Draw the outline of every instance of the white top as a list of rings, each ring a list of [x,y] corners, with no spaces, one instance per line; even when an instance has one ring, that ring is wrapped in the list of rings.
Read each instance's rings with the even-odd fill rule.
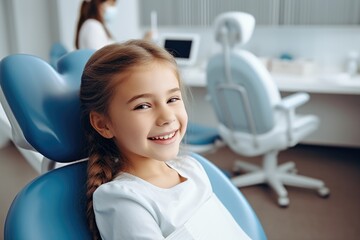
[[[183,226],[179,228],[166,238],[166,240],[252,240],[243,230],[234,219],[229,212],[217,197],[214,193],[191,217]]]
[[[102,24],[98,21],[94,19],[87,19],[83,24],[80,29],[79,34],[79,48],[82,49],[94,49],[96,50],[101,48],[106,45],[113,43],[114,43],[114,40],[108,37],[104,28]]]
[[[210,182],[201,164],[190,156],[182,156],[174,160],[168,161],[167,164],[187,180],[169,189],[160,188],[131,174],[123,173],[111,182],[102,185],[94,192],[93,197],[94,210],[97,224],[102,238],[108,240],[112,239],[137,240],[156,240],[164,239],[177,229],[183,226],[186,221],[212,196],[212,190]]]

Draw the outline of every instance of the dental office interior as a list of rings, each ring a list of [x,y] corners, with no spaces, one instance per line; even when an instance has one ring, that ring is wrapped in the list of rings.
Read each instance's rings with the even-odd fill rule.
[[[216,140],[208,144],[209,148],[193,149],[220,168],[243,195],[257,216],[268,240],[303,239],[315,240],[326,239],[357,239],[360,234],[360,188],[356,186],[360,179],[360,0],[301,0],[271,0],[267,1],[233,0],[170,1],[152,0],[117,0],[117,16],[108,26],[117,42],[140,37],[150,29],[156,42],[163,45],[166,38],[182,40],[188,37],[192,42],[191,61],[179,64],[182,79],[189,93],[188,104],[189,122],[199,127],[198,137],[216,134]],[[237,55],[228,59],[232,69],[237,69],[232,77],[236,79],[236,74],[250,65],[245,62],[250,58],[251,71],[262,74],[251,74],[260,85],[267,81],[263,88],[265,92],[269,86],[279,92],[280,101],[300,93],[304,101],[295,108],[296,115],[313,117],[317,121],[313,129],[286,146],[279,146],[277,153],[278,169],[269,175],[280,173],[276,178],[286,175],[303,175],[321,183],[324,188],[308,187],[298,187],[296,183],[286,183],[287,198],[285,202],[271,184],[273,180],[266,180],[269,170],[263,157],[268,156],[266,151],[246,150],[250,137],[241,138],[242,134],[228,136],[229,132],[219,116],[215,101],[208,88],[210,67],[215,67],[216,57],[223,62],[225,58],[221,56],[227,52]],[[81,0],[38,0],[34,1],[16,0],[0,0],[0,59],[13,54],[32,54],[50,63],[50,50],[55,43],[61,43],[68,52],[75,51],[74,42],[75,29]],[[0,151],[0,207],[2,230],[11,204],[18,192],[34,179],[43,174],[41,154],[22,149],[12,141],[10,125],[5,113],[1,112],[1,133],[3,139]],[[239,20],[237,33],[241,42],[226,47],[220,36],[221,29],[216,27],[226,18]],[[262,171],[263,177],[248,185],[233,177],[248,173],[233,171],[235,165],[250,172]],[[246,13],[253,17],[254,24],[234,15],[223,14],[236,12]],[[276,120],[271,124],[284,126],[289,123],[285,120],[279,124]],[[270,143],[282,137],[275,132]],[[259,145],[268,144],[260,135]],[[284,135],[291,135],[291,130],[285,128]],[[249,96],[267,97],[249,92]],[[232,103],[231,110],[241,104]],[[273,100],[263,99],[265,105]],[[189,150],[193,146],[189,140]],[[239,135],[240,140],[233,139]]]

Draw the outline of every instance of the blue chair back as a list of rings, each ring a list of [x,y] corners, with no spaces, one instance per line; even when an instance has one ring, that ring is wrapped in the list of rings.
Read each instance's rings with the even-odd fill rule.
[[[80,112],[79,91],[82,72],[87,61],[94,51],[90,50],[79,50],[67,54],[59,60],[56,72],[48,63],[37,57],[25,54],[17,54],[6,57],[0,61],[0,84],[3,96],[2,103],[5,107],[5,111],[10,120],[15,135],[19,138],[23,137],[25,142],[47,158],[59,162],[70,162],[85,158],[87,154],[83,151],[85,146],[85,139],[83,134],[79,116]],[[86,162],[81,162],[50,171],[40,176],[31,182],[18,193],[10,208],[6,219],[4,231],[4,239],[92,239],[89,231],[85,212],[86,204]],[[14,130],[18,126],[19,130]]]
[[[85,64],[94,51],[91,50],[80,50],[69,53],[58,64],[58,72],[53,69],[48,63],[37,57],[31,55],[19,54],[8,56],[1,60],[0,71],[0,83],[6,102],[3,106],[15,131],[19,125],[21,133],[15,132],[16,135],[22,135],[29,144],[37,151],[49,159],[59,162],[70,162],[86,156],[84,152],[78,152],[84,149],[85,142],[79,117],[80,112],[79,90],[82,72]],[[15,135],[14,139],[21,138]],[[6,110],[6,105],[10,108]]]
[[[63,44],[58,42],[54,42],[56,43],[53,43],[50,49],[49,55],[50,61],[50,65],[55,69],[57,69],[57,64],[60,58],[65,55],[69,52]]]

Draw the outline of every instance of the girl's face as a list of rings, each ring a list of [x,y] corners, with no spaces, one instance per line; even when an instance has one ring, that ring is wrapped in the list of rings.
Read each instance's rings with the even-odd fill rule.
[[[116,85],[115,94],[110,104],[109,109],[108,117],[106,117],[103,125],[105,129],[102,135],[108,138],[113,138],[123,155],[131,162],[147,159],[165,161],[174,158],[178,153],[180,143],[185,133],[188,119],[179,85],[179,82],[173,70],[170,66],[155,62],[147,66],[136,67],[132,73],[120,80],[120,83]]]

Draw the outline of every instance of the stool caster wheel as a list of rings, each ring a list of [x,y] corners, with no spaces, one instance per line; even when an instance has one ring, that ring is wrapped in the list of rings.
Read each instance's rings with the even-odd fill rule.
[[[289,203],[289,198],[287,197],[279,197],[278,199],[278,203],[280,207],[288,207]]]
[[[318,194],[322,197],[326,198],[327,197],[330,195],[330,191],[327,187],[323,187],[319,189],[318,190]]]

